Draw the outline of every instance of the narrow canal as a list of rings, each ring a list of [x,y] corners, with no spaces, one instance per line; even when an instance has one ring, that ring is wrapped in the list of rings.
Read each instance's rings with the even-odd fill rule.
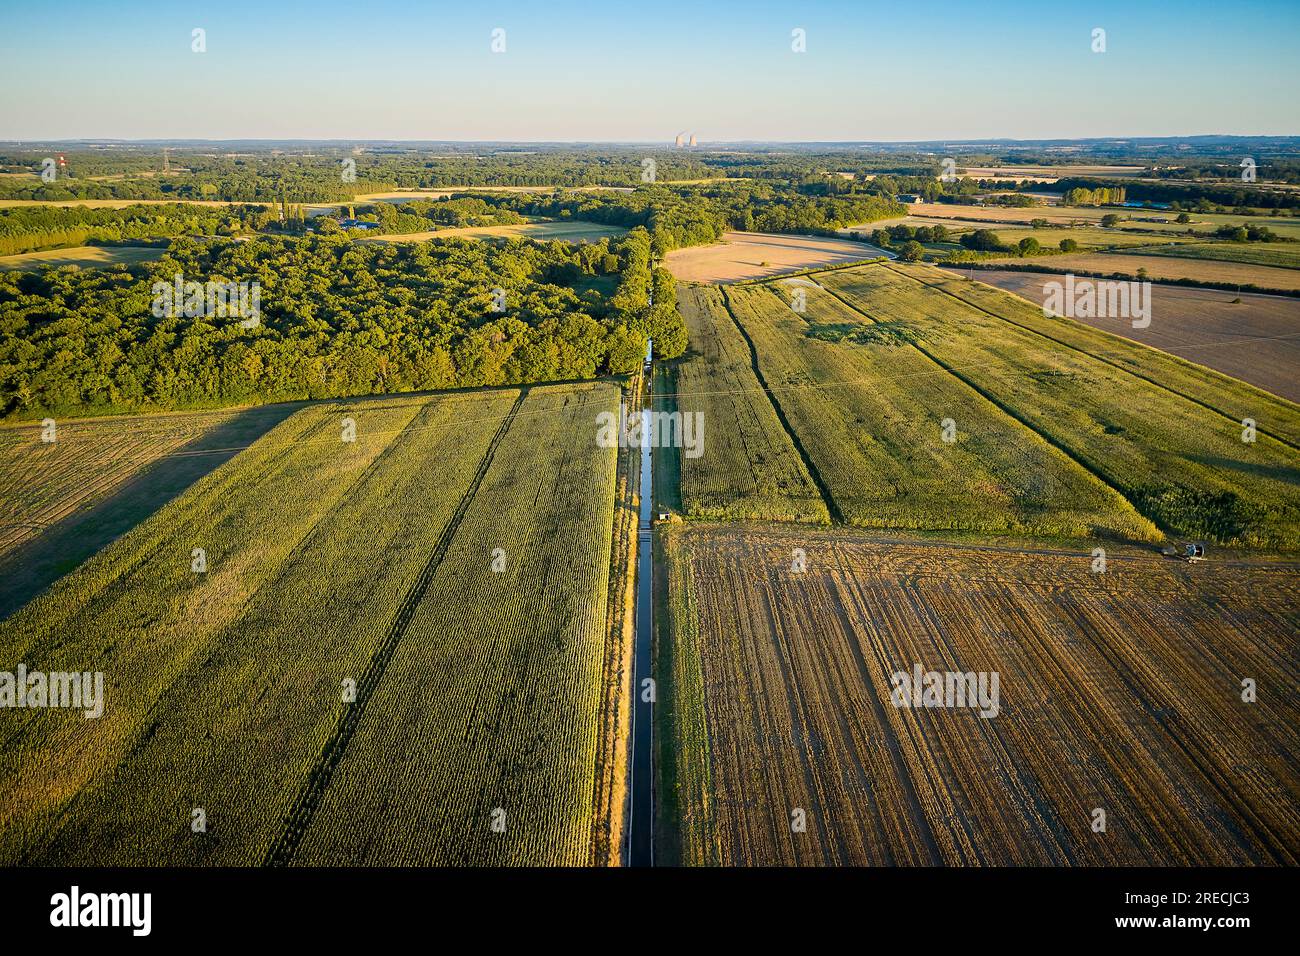
[[[653,837],[654,815],[653,800],[653,708],[654,692],[652,678],[653,594],[653,494],[652,451],[648,437],[652,434],[649,420],[651,400],[649,392],[652,370],[647,358],[642,397],[640,495],[635,620],[635,636],[632,726],[632,748],[629,820],[629,866],[654,866]]]

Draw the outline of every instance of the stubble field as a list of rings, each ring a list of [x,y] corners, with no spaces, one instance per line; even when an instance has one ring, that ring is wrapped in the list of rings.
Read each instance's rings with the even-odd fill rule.
[[[873,258],[886,253],[862,243],[818,237],[757,233],[727,232],[720,243],[672,250],[666,255],[664,265],[678,280],[705,283],[725,283],[776,275],[839,263]]]
[[[1115,554],[1103,574],[1092,573],[1090,555],[881,541],[847,530],[699,526],[669,534],[663,545],[668,601],[659,634],[659,677],[672,696],[662,704],[660,858],[693,865],[1295,865],[1300,858],[1300,711],[1294,689],[1300,674],[1300,568],[1283,563],[1192,566],[1148,554]],[[922,671],[998,674],[997,707],[896,707],[893,673]],[[806,554],[806,571],[791,569],[795,548]],[[1255,681],[1257,700],[1243,701],[1245,678]]]

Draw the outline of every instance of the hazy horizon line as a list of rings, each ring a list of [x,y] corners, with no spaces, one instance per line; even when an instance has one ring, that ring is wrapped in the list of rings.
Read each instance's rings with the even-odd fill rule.
[[[1210,133],[1180,134],[1034,137],[1030,138],[999,136],[955,138],[847,139],[788,139],[754,138],[706,140],[692,146],[675,146],[671,137],[648,139],[507,139],[451,138],[430,139],[379,137],[288,136],[284,137],[244,136],[205,137],[177,136],[124,137],[104,136],[0,137],[0,145],[14,145],[60,143],[110,143],[133,144],[198,143],[290,143],[434,145],[451,144],[476,145],[605,145],[622,146],[667,145],[671,148],[687,150],[713,146],[764,145],[859,146],[892,145],[992,145],[1075,143],[1121,143],[1129,141],[1175,141],[1205,139],[1228,140],[1255,139],[1300,139],[1300,133]]]

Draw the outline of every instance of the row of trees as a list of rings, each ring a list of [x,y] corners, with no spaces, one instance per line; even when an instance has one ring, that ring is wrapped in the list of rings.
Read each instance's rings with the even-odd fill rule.
[[[434,200],[417,200],[396,204],[382,201],[348,209],[350,219],[353,212],[357,221],[375,223],[384,234],[408,234],[432,231],[440,227],[457,228],[462,227],[518,224],[526,221],[522,215],[510,209],[493,206],[476,197],[463,197]],[[309,221],[320,232],[337,232],[341,227],[341,216],[325,215]]]
[[[1084,178],[1071,178],[1059,180],[1055,187],[1064,191],[1067,196],[1076,188],[1095,192],[1099,189],[1122,190],[1122,199],[1128,198],[1134,201],[1167,203],[1174,209],[1185,208],[1200,212],[1213,212],[1222,209],[1240,209],[1248,211],[1253,208],[1300,211],[1300,192],[1239,183],[1200,183],[1132,182],[1120,183]]]
[[[923,242],[943,242],[949,239],[949,230],[941,224],[916,227],[900,224],[884,229],[876,229],[871,232],[871,243],[886,249],[893,244],[900,244],[910,241]]]
[[[986,229],[978,229],[960,236],[959,242],[963,248],[972,252],[987,252],[1016,253],[1023,257],[1037,255],[1046,251],[1039,240],[1031,236],[1024,237],[1014,244],[1004,242],[994,231]],[[1065,238],[1058,243],[1059,252],[1066,253],[1075,252],[1078,248],[1077,240]]]
[[[1066,189],[1063,193],[1061,204],[1067,206],[1094,206],[1118,204],[1126,201],[1126,186],[1100,186],[1096,188],[1078,186]]]
[[[1216,238],[1239,242],[1275,242],[1288,241],[1265,226],[1251,224],[1246,226],[1222,225],[1213,233]]]
[[[448,240],[415,244],[356,244],[341,236],[254,239],[246,242],[174,240],[159,263],[127,268],[0,273],[0,416],[19,416],[179,408],[594,377],[636,369],[653,334],[658,354],[669,358],[685,349],[685,331],[674,307],[672,276],[651,266],[649,234],[639,229],[624,239],[577,246],[557,242]],[[256,282],[260,288],[260,316],[250,327],[238,317],[210,315],[155,315],[153,284],[172,283],[177,274],[185,281]],[[594,276],[617,274],[616,293],[607,298],[592,290]]]

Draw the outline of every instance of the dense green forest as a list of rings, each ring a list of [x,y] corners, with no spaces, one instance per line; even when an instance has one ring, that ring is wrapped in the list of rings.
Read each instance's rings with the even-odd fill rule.
[[[348,219],[354,216],[358,222],[375,223],[383,234],[399,235],[435,231],[441,228],[519,224],[527,221],[524,216],[508,208],[493,205],[478,197],[467,196],[404,202],[400,204],[382,201],[366,204],[350,205],[344,209]],[[311,220],[310,224],[313,229],[323,232],[335,232],[341,228],[342,217],[337,215],[324,215]],[[290,227],[297,226],[297,231],[304,231],[309,224],[304,220],[290,220]]]
[[[184,235],[201,236],[221,236],[260,231],[276,222],[279,214],[268,207],[247,205],[220,207],[168,203],[153,205],[138,205],[116,209],[100,209],[83,207],[35,206],[0,209],[0,255],[87,244],[139,243],[157,239]]]
[[[673,278],[652,265],[649,233],[638,229],[621,240],[575,245],[514,240],[490,242],[450,240],[412,244],[358,244],[341,235],[235,241],[175,239],[163,259],[147,266],[101,270],[60,269],[0,274],[0,415],[14,417],[195,407],[593,377],[636,369],[651,335],[658,355],[671,357],[685,351],[686,334],[674,304]],[[252,328],[233,317],[157,315],[154,282],[170,284],[178,273],[186,281],[260,283],[260,317]],[[618,276],[612,297],[600,294],[601,276]]]

